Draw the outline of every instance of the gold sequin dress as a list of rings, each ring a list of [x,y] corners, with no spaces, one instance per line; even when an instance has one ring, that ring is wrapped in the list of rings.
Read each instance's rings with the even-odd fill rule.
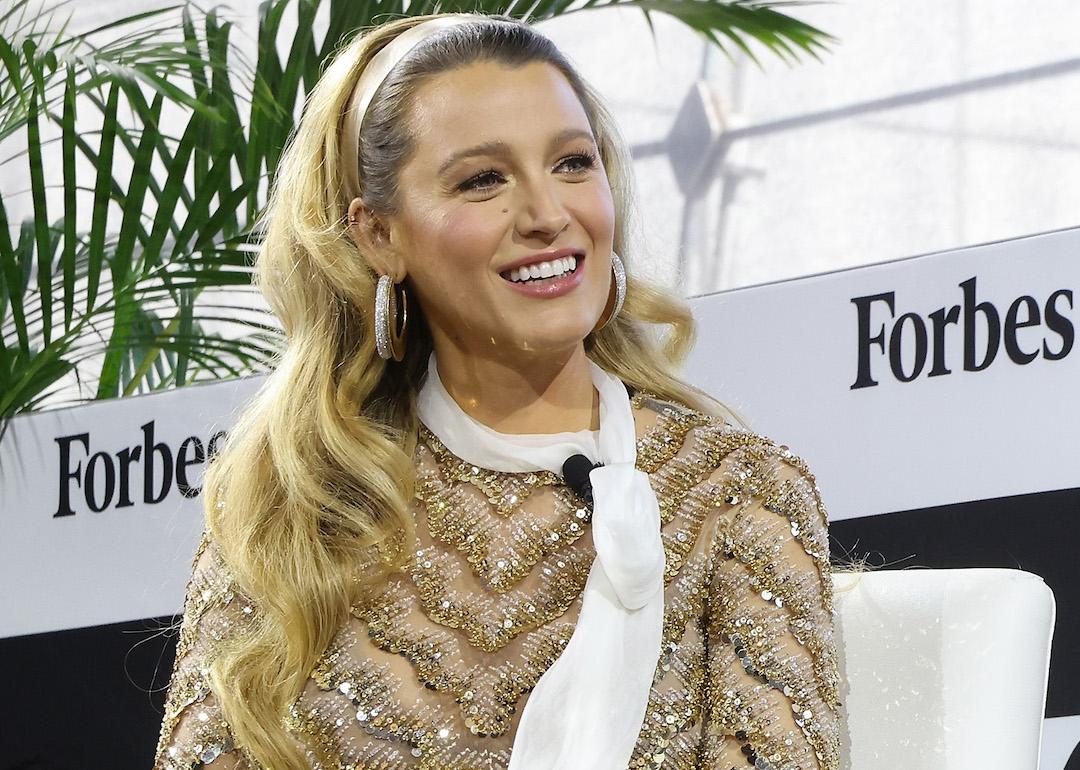
[[[422,426],[416,457],[417,550],[408,575],[394,577],[379,595],[355,606],[282,722],[316,770],[423,768],[433,770],[503,770],[509,762],[518,720],[534,684],[559,656],[572,634],[595,551],[590,536],[591,511],[553,472],[499,473],[465,463]],[[671,402],[637,392],[630,400],[637,429],[637,468],[647,473],[658,500],[666,561],[663,635],[648,706],[630,764],[630,768],[810,770],[838,770],[842,713],[834,634],[826,510],[815,480],[804,461],[771,439]],[[230,732],[204,673],[217,645],[226,635],[241,634],[260,606],[235,585],[212,540],[204,533],[194,561],[153,770],[258,767]]]

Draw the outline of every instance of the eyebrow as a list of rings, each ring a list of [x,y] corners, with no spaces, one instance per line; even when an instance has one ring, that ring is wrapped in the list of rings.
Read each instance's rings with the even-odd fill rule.
[[[480,155],[507,155],[510,148],[508,144],[499,140],[495,140],[453,153],[440,165],[438,172],[439,176],[445,174],[454,164],[463,159]],[[591,132],[578,128],[570,128],[561,131],[553,137],[549,144],[550,147],[555,147],[571,139],[580,137],[594,140]]]

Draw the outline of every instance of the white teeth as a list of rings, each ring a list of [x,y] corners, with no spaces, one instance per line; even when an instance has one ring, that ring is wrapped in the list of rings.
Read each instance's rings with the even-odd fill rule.
[[[534,279],[546,278],[559,275],[575,269],[577,262],[577,257],[570,256],[513,269],[509,272],[510,281],[523,281]]]

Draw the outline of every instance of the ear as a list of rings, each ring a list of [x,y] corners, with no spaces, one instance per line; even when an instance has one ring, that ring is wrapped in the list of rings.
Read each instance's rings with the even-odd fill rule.
[[[404,279],[406,273],[404,263],[401,256],[392,244],[389,225],[381,216],[374,213],[357,197],[350,201],[347,224],[348,232],[360,255],[378,275],[388,274],[396,284]]]

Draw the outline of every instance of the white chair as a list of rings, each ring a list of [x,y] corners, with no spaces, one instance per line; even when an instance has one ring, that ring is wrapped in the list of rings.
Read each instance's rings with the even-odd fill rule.
[[[837,639],[842,677],[841,696],[849,727],[843,741],[844,770],[1038,770],[1038,765],[1055,610],[1054,595],[1038,575],[1011,569],[910,569],[897,571],[839,572],[834,574]]]

